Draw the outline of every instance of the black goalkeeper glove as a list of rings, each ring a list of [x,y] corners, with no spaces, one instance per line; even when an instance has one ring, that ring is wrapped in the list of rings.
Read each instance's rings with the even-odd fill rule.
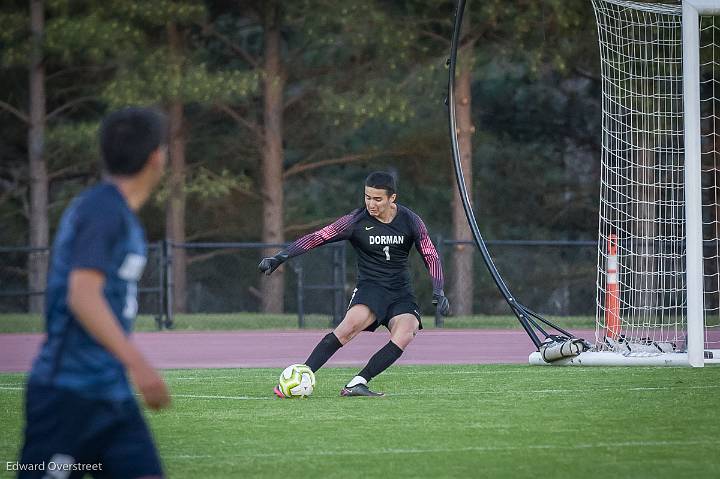
[[[259,271],[263,272],[264,274],[269,276],[274,271],[283,263],[288,259],[288,253],[281,252],[274,256],[265,258],[261,261],[258,267]]]
[[[444,316],[448,316],[450,313],[450,304],[448,298],[445,296],[443,290],[438,293],[434,293],[432,303],[436,306],[439,313]]]

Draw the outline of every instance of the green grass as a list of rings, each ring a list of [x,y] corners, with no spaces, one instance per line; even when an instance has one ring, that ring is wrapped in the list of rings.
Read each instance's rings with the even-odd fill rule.
[[[175,319],[175,330],[181,331],[246,330],[273,329],[297,329],[298,325],[297,315],[288,314],[278,315],[271,315],[256,313],[236,313],[234,314],[199,314],[177,315]],[[493,328],[512,329],[521,328],[515,316],[463,316],[445,318],[445,328],[451,329],[460,328],[488,329]],[[0,314],[0,333],[17,333],[44,332],[42,316],[26,314]],[[566,328],[595,328],[594,317],[554,317],[549,319]],[[309,329],[329,328],[330,317],[321,315],[305,315],[305,327]],[[137,318],[135,331],[156,331],[157,327],[153,316],[143,315]],[[424,328],[434,329],[434,318],[426,316],[423,321]]]
[[[338,398],[339,387],[356,372],[350,369],[324,369],[319,372],[316,393],[308,400],[275,400],[269,394],[279,370],[257,369],[180,370],[163,372],[174,395],[173,407],[165,412],[148,415],[168,473],[171,478],[219,477],[386,477],[498,477],[527,478],[572,476],[585,478],[632,477],[641,478],[720,477],[720,457],[717,434],[720,429],[720,368],[687,369],[673,368],[556,368],[520,366],[395,366],[373,381],[374,388],[388,392],[385,398]],[[14,460],[20,442],[22,374],[4,374],[0,376],[0,461]]]

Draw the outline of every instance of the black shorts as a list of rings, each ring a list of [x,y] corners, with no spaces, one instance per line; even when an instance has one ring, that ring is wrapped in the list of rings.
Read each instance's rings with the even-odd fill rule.
[[[121,401],[90,399],[71,391],[49,386],[29,384],[26,394],[26,415],[25,438],[19,466],[43,464],[44,470],[29,471],[25,470],[18,473],[18,478],[55,477],[59,468],[74,471],[68,476],[56,476],[74,478],[89,475],[93,477],[132,478],[147,476],[163,476],[162,467],[149,430],[134,398]]]
[[[389,290],[381,286],[369,283],[359,283],[353,292],[350,302],[348,306],[348,310],[353,306],[359,304],[366,305],[374,314],[376,319],[374,323],[367,327],[365,331],[374,331],[381,325],[388,327],[389,320],[398,315],[408,313],[414,315],[418,320],[420,329],[423,328],[418,306],[414,294],[409,288],[405,288],[398,290]]]

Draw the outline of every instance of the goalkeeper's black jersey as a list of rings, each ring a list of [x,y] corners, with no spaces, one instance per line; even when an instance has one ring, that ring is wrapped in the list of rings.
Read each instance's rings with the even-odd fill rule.
[[[358,282],[368,281],[389,289],[410,288],[410,276],[408,266],[408,256],[413,245],[422,256],[433,281],[433,291],[437,293],[443,290],[443,276],[438,254],[428,235],[427,229],[419,216],[406,207],[398,204],[396,217],[389,223],[383,223],[370,215],[366,208],[360,208],[340,218],[333,223],[292,243],[286,252],[291,258],[323,244],[347,239],[357,252],[358,264]]]

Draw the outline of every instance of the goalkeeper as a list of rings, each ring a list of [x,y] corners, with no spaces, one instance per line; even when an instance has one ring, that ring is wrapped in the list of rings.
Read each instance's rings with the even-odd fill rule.
[[[443,291],[443,276],[439,257],[422,220],[411,210],[396,203],[396,181],[390,173],[372,172],[365,181],[365,207],[356,209],[320,230],[299,238],[285,250],[260,262],[259,270],[269,275],[287,260],[324,244],[348,239],[357,253],[358,263],[357,286],[352,295],[347,312],[342,322],[319,342],[305,362],[314,372],[324,365],[336,351],[364,330],[373,331],[381,324],[390,330],[390,341],[370,358],[367,364],[341,391],[341,396],[384,396],[369,389],[368,382],[395,362],[422,328],[421,317],[411,285],[408,267],[408,256],[413,245],[423,257],[433,282],[433,301],[442,315],[449,315],[449,302]],[[277,387],[273,391],[280,397],[285,397]]]

